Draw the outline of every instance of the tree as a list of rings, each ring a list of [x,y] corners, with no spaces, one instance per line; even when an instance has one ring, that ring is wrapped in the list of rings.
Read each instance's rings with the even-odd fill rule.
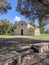
[[[9,22],[9,21],[5,19],[6,20],[0,20],[0,34],[4,34],[8,33],[13,32],[13,24]]]
[[[49,29],[45,30],[45,33],[48,34],[49,34]]]
[[[31,20],[38,18],[40,23],[40,25],[41,27],[43,23],[42,20],[45,16],[45,19],[49,18],[49,0],[18,0],[18,2],[17,9],[15,9],[27,18],[29,18]],[[40,30],[41,30],[41,29],[40,28]]]
[[[6,13],[10,8],[11,10],[11,5],[9,4],[7,0],[0,0],[0,13]]]
[[[48,24],[46,19],[44,18],[39,20],[39,25],[40,31],[42,34],[43,32],[44,34],[45,28],[47,25]]]
[[[30,22],[30,23],[32,26],[37,27],[35,23],[36,22]]]
[[[43,17],[48,17],[49,11],[49,1],[47,0],[18,0],[17,10],[23,15],[26,15],[24,16],[28,18],[29,16],[30,19],[34,19],[40,17],[38,16]]]
[[[16,24],[17,26],[17,21],[15,21],[13,28],[16,29],[17,28]]]

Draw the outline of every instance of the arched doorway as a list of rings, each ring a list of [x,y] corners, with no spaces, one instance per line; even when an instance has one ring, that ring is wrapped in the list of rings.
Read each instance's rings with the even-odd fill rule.
[[[23,29],[21,29],[21,35],[23,35]]]

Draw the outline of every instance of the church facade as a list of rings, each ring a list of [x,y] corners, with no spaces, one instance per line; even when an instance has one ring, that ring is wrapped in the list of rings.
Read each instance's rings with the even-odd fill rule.
[[[39,28],[37,28],[23,21],[21,21],[16,24],[16,29],[14,30],[14,34],[17,35],[39,35],[40,33],[40,32]]]

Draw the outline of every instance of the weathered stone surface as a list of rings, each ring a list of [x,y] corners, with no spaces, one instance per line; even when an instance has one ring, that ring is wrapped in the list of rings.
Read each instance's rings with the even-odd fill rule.
[[[0,65],[7,65],[12,64],[10,65],[15,65],[17,63],[19,65],[42,65],[46,64],[44,65],[49,64],[49,48],[46,47],[48,46],[46,45],[49,45],[49,43],[42,43],[44,42],[41,43],[37,42],[39,43],[35,42],[35,39],[34,41],[31,39],[32,40],[28,39],[19,39],[15,38],[17,39],[12,40],[14,39],[6,39],[1,42],[0,43],[0,47],[1,45],[0,50]],[[33,52],[34,49],[31,48],[32,46],[39,50],[39,49],[44,47],[45,49],[48,48],[47,49],[47,50],[41,53],[37,52],[39,53],[34,52],[36,53]],[[15,41],[15,42],[14,43],[14,41]],[[22,43],[21,44],[21,42],[22,42]],[[34,42],[36,43],[33,43]],[[4,61],[4,62],[3,63],[3,61]],[[14,63],[15,63],[15,64],[14,64]]]

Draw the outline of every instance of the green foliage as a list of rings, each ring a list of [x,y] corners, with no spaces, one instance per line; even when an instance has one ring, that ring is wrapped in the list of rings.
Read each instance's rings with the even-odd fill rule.
[[[48,17],[49,11],[49,1],[47,0],[18,0],[17,10],[16,8],[17,12],[18,11],[27,18],[29,18],[31,20],[37,18],[39,18],[39,16],[44,17]]]
[[[47,0],[18,0],[18,2],[17,9],[15,9],[27,18],[31,20],[32,21],[37,18],[39,19],[39,23],[40,31],[42,34],[44,31],[44,26],[48,25],[47,24],[44,20],[44,22],[42,21],[45,16],[45,19],[49,18],[49,1]]]
[[[15,20],[15,23],[13,27],[15,30],[16,28],[17,22]]]
[[[44,32],[47,34],[49,34],[49,29],[48,29]]]
[[[36,27],[36,26],[35,22],[30,22],[30,24],[35,27]]]
[[[7,34],[12,34],[13,30],[13,24],[6,20],[0,20],[0,34],[2,34],[3,35],[9,33]]]
[[[8,2],[8,0],[0,0],[0,13],[6,13],[10,8],[11,10],[11,6]]]
[[[40,3],[46,6],[49,6],[49,0],[38,0]]]
[[[39,18],[39,23],[40,33],[45,33],[45,28],[48,23],[46,19],[44,18]]]
[[[13,32],[11,31],[5,34],[6,35],[13,35]]]

